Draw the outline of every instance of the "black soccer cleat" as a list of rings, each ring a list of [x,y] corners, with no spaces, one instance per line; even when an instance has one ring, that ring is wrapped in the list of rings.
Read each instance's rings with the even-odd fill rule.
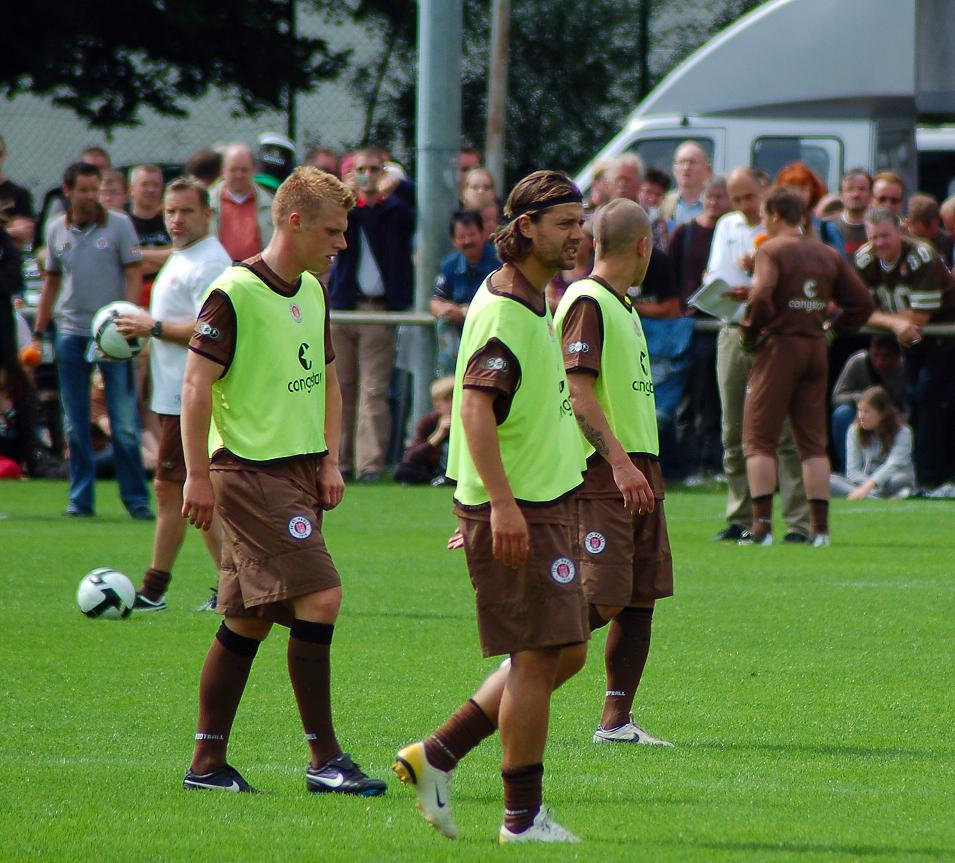
[[[745,529],[737,524],[730,524],[713,537],[713,541],[722,542],[737,542],[741,539]]]
[[[386,785],[384,781],[367,776],[352,760],[348,753],[341,753],[318,768],[309,767],[306,771],[306,780],[307,790],[312,793],[332,793],[350,794],[364,797],[379,796],[385,793]]]
[[[142,593],[137,592],[133,606],[134,610],[145,612],[155,612],[167,610],[167,605],[164,594],[157,600],[151,600]]]
[[[798,531],[790,530],[785,535],[783,539],[783,544],[805,544],[810,542],[810,538],[806,535]]]
[[[187,790],[212,790],[233,793],[259,793],[258,790],[248,784],[236,769],[227,764],[222,768],[206,774],[196,774],[187,769],[183,782],[183,788]]]

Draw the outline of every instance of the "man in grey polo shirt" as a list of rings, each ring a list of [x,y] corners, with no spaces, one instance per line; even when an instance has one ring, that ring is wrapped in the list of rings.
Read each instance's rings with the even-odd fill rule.
[[[127,215],[104,209],[98,202],[101,171],[94,165],[74,162],[64,172],[63,187],[70,208],[46,226],[46,273],[35,322],[34,343],[38,343],[53,316],[56,322],[56,361],[70,455],[70,492],[65,516],[84,517],[94,515],[94,469],[90,424],[90,380],[94,361],[90,333],[92,316],[104,303],[124,299],[137,303],[141,288],[141,253],[136,232]],[[133,519],[153,519],[140,449],[140,433],[133,367],[130,361],[98,361],[104,384],[117,477],[123,502]]]

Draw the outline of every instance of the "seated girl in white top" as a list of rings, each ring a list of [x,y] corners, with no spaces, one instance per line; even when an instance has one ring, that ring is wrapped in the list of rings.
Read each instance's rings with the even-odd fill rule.
[[[915,487],[915,474],[912,459],[912,432],[910,426],[904,424],[898,411],[885,389],[880,386],[873,386],[863,391],[857,403],[857,417],[847,432],[846,476],[832,474],[830,482],[831,495],[857,500],[870,496],[884,497],[906,497]]]

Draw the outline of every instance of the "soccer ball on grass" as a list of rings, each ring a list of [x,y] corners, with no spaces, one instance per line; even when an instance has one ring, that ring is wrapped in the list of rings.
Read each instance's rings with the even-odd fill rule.
[[[132,612],[136,594],[134,586],[127,576],[118,571],[106,567],[94,569],[82,579],[77,592],[77,603],[83,614],[90,618],[109,619],[123,619],[128,617]]]

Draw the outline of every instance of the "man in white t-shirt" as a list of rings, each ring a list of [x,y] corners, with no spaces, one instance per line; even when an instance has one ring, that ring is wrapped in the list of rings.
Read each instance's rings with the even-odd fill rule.
[[[728,487],[726,514],[727,526],[713,538],[722,541],[739,541],[751,522],[752,509],[742,445],[742,423],[744,399],[752,357],[742,349],[738,327],[734,324],[725,324],[719,332],[717,344],[717,378],[722,410],[723,465]],[[727,282],[735,299],[745,303],[751,286],[756,237],[764,232],[761,217],[761,190],[759,180],[752,168],[738,166],[727,176],[727,190],[734,210],[722,216],[716,223],[710,254],[703,280],[705,284],[719,278]],[[807,542],[809,530],[808,506],[801,478],[801,464],[795,451],[791,430],[787,420],[779,445],[778,454],[780,492],[783,502],[783,517],[789,528],[783,541],[790,543]]]
[[[171,579],[171,571],[184,537],[186,522],[181,516],[183,484],[186,476],[180,429],[181,390],[187,355],[187,345],[195,329],[197,316],[208,287],[231,263],[229,255],[218,239],[208,233],[211,214],[208,192],[201,182],[189,176],[172,181],[166,189],[163,208],[166,229],[172,238],[173,252],[157,276],[152,288],[150,310],[117,318],[117,327],[127,336],[150,336],[150,368],[153,385],[151,408],[159,415],[161,432],[155,485],[157,518],[151,566],[146,571],[133,606],[141,611],[160,611],[166,608],[165,594]],[[217,567],[220,559],[221,541],[218,526],[214,522],[213,529],[201,532]]]

